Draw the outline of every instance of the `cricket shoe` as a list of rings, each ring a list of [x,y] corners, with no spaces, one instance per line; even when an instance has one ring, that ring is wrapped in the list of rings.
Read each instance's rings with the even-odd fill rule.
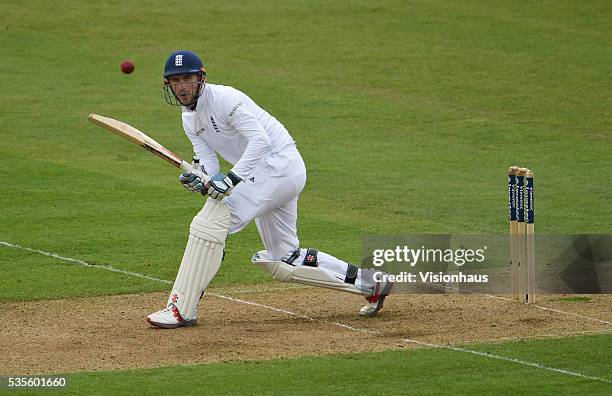
[[[383,281],[377,282],[374,288],[374,293],[370,296],[366,298],[367,304],[360,309],[360,315],[363,316],[370,317],[377,316],[379,312],[382,308],[386,297],[391,293],[394,283],[389,281]]]
[[[173,304],[169,304],[166,308],[156,312],[147,316],[147,322],[153,325],[161,328],[165,328],[169,329],[181,327],[194,326],[197,324],[197,319],[186,320],[181,316],[179,311],[177,307]]]

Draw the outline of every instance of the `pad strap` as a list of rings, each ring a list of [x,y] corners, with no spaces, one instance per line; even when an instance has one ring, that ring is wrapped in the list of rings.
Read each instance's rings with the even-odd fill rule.
[[[280,260],[288,264],[293,265],[293,262],[299,257],[300,253],[300,249],[298,248],[289,256],[285,258],[284,258]]]
[[[303,265],[313,267],[317,267],[317,256],[318,252],[317,250],[312,248],[308,248],[303,262]]]
[[[308,248],[304,259],[302,265],[313,267],[317,267],[317,258],[318,250],[312,248]],[[292,254],[285,258],[280,260],[288,264],[293,265],[294,262],[300,255],[301,250],[298,247]]]
[[[348,262],[348,266],[346,275],[345,279],[345,283],[355,284],[356,279],[358,274],[358,267]]]

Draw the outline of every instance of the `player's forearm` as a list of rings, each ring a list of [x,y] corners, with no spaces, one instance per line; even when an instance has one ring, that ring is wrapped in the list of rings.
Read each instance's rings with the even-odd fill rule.
[[[201,138],[187,134],[192,144],[194,152],[199,159],[201,167],[203,167],[202,171],[209,175],[213,175],[217,174],[220,170],[220,164],[217,156],[215,152],[207,145],[203,142]]]
[[[216,155],[200,157],[200,153],[198,155],[200,158],[200,163],[202,167],[202,171],[211,176],[216,174],[220,172],[220,164]]]

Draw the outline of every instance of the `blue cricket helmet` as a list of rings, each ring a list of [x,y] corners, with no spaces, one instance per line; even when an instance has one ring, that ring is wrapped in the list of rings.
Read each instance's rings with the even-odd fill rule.
[[[197,73],[203,72],[203,64],[198,55],[191,51],[183,50],[179,50],[171,54],[165,64],[164,71],[164,78],[174,75],[182,74]]]
[[[171,89],[169,83],[169,77],[176,75],[187,74],[199,74],[199,79],[198,94],[194,96],[193,101],[187,106],[192,106],[195,108],[199,94],[199,93],[205,82],[206,72],[202,62],[198,55],[191,51],[185,50],[178,50],[171,54],[167,60],[164,67],[164,83],[165,99],[169,104],[180,105],[179,101],[175,94]]]

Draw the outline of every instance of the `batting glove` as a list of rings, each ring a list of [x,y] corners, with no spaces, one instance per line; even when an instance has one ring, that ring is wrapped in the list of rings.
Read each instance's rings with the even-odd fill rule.
[[[230,171],[227,175],[220,173],[211,177],[208,185],[208,189],[207,194],[214,199],[221,200],[226,197],[230,195],[234,186],[238,184],[242,180],[236,175]],[[203,189],[202,192],[204,194]]]
[[[206,191],[204,182],[203,181],[204,177],[204,173],[196,169],[192,172],[184,172],[179,176],[179,180],[184,187],[189,191],[194,192]]]

